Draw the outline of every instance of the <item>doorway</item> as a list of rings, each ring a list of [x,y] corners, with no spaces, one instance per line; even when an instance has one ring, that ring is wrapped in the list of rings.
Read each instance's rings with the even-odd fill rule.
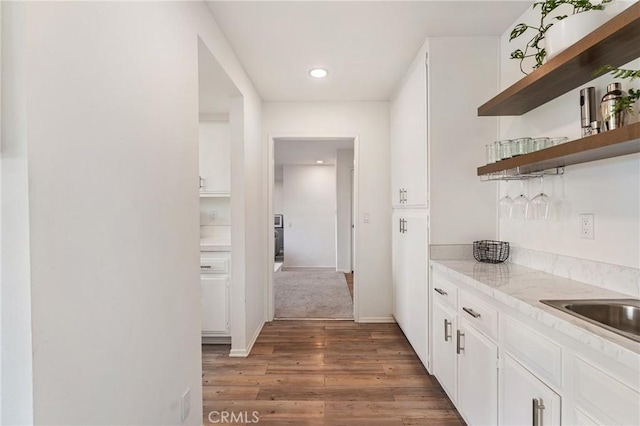
[[[269,200],[270,236],[276,240],[269,242],[269,279],[265,302],[269,320],[282,317],[282,307],[288,307],[306,297],[305,307],[296,318],[333,319],[357,319],[357,291],[350,291],[347,282],[352,283],[352,289],[358,285],[352,274],[356,269],[356,256],[357,226],[353,218],[357,211],[357,165],[358,141],[356,136],[269,136]],[[314,283],[329,282],[333,277],[342,281],[349,301],[348,317],[344,315],[346,308],[325,311],[317,309],[325,297],[333,297],[329,290],[302,286],[304,282]],[[278,290],[284,281],[289,285],[300,284],[300,287],[287,287],[287,291]],[[286,300],[279,299],[278,294],[286,294]],[[336,284],[338,293],[342,292],[342,285]],[[334,301],[325,305],[340,305]],[[297,292],[301,298],[293,296]]]

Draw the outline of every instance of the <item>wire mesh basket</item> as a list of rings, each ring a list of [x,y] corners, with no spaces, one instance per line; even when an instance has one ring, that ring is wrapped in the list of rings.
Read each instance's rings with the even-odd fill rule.
[[[474,257],[478,262],[495,263],[502,263],[508,259],[510,250],[508,242],[488,240],[473,241],[473,251]]]

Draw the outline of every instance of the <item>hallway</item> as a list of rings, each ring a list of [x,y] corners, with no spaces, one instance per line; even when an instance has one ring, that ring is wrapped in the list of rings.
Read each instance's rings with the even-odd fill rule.
[[[359,324],[349,321],[276,321],[265,325],[249,358],[227,358],[229,346],[203,346],[203,425],[219,422],[225,412],[241,417],[250,425],[254,410],[261,425],[435,425],[457,425],[464,424],[435,379],[429,376],[396,324]],[[241,421],[231,424],[246,424]]]

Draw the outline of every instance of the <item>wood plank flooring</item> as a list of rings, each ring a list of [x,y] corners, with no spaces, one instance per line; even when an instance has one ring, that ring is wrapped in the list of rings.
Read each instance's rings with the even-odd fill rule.
[[[334,426],[385,425],[465,425],[436,380],[427,373],[399,328],[396,324],[358,324],[351,321],[275,321],[265,325],[250,356],[246,358],[228,358],[229,345],[203,345],[203,425],[221,423],[223,412],[229,412],[228,424],[241,425],[256,424],[253,412],[257,412],[260,425],[327,425]]]

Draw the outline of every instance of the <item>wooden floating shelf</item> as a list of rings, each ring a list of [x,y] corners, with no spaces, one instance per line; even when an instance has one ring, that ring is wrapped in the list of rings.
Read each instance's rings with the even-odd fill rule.
[[[613,130],[568,142],[552,147],[478,167],[477,176],[508,170],[517,169],[520,174],[525,174],[593,161],[631,154],[640,152],[640,122],[638,122]]]
[[[523,78],[478,108],[478,116],[498,116],[521,115],[542,105],[594,79],[593,73],[603,65],[620,66],[640,57],[640,2],[636,2],[625,10],[576,43],[560,53],[539,68]]]

